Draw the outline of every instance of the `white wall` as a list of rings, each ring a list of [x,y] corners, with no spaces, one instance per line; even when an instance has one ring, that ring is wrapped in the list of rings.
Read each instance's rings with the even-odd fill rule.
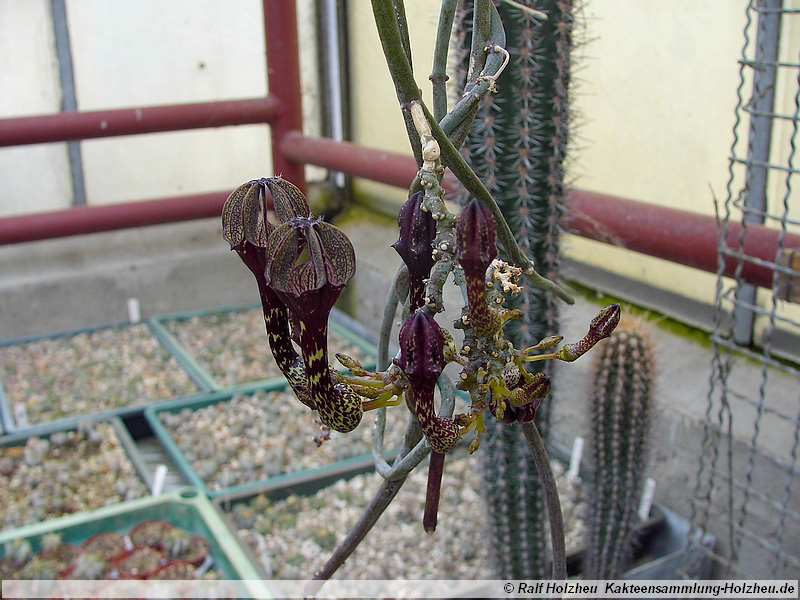
[[[259,97],[267,93],[262,6],[260,0],[66,0],[78,109],[85,111]],[[233,189],[246,180],[272,174],[269,128],[265,125],[244,126],[89,140],[81,143],[88,205]],[[60,106],[60,89],[49,0],[0,0],[0,52],[5,66],[0,74],[0,117],[57,113]],[[26,213],[68,207],[73,203],[65,143],[0,150],[0,214]],[[312,0],[298,1],[304,111],[308,132],[319,133],[319,96],[317,80],[315,15]]]
[[[4,65],[0,72],[0,117],[55,113],[59,111],[61,98],[50,13],[49,0],[0,0],[0,56]],[[71,203],[71,188],[65,144],[43,144],[34,146],[0,149],[0,215],[63,208]]]

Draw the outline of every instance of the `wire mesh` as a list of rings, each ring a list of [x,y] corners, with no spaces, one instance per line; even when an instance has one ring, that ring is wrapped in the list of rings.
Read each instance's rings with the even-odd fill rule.
[[[800,186],[796,185],[800,161],[797,147],[800,118],[800,38],[795,34],[800,26],[800,9],[785,0],[752,0],[747,7],[727,193],[720,217],[719,269],[710,382],[702,446],[690,521],[697,530],[712,531],[719,542],[714,550],[704,549],[715,562],[717,576],[739,578],[796,578],[800,564],[800,372],[796,366],[800,328],[800,249],[786,247],[785,234],[800,231]],[[749,224],[761,223],[778,231],[779,248],[773,261],[767,262],[744,255],[742,250],[726,244],[730,223],[739,221],[744,227],[740,243]],[[742,267],[750,261],[773,270],[772,289],[759,291],[741,278]],[[722,277],[725,258],[733,258],[738,266],[732,279]],[[684,575],[691,576],[691,565],[684,565]]]

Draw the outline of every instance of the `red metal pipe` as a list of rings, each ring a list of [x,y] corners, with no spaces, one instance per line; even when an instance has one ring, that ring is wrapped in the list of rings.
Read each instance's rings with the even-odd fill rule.
[[[202,103],[84,112],[66,112],[58,114],[4,119],[0,119],[0,147],[56,142],[147,133],[247,124],[275,122],[282,114],[281,104],[276,97],[270,96],[263,98]]]
[[[305,172],[303,162],[293,162],[280,151],[285,137],[291,131],[302,132],[302,100],[300,80],[299,48],[297,29],[296,2],[287,0],[263,0],[264,23],[269,93],[279,100],[282,111],[280,118],[271,123],[273,171],[305,191]]]
[[[287,134],[280,148],[280,152],[292,161],[311,164],[353,176],[360,177],[399,187],[409,187],[418,170],[414,157],[365,147],[349,142],[339,142],[325,138],[309,138],[296,131]]]
[[[717,223],[714,217],[576,189],[571,189],[564,224],[566,229],[583,237],[608,243],[631,250],[715,273],[718,267]],[[408,187],[418,171],[413,157],[385,151],[366,148],[350,143],[304,137],[298,133],[287,135],[281,151],[293,160],[316,165],[400,187]],[[751,223],[747,228],[743,246],[745,256],[771,262],[777,259],[779,231]],[[741,276],[750,283],[768,288],[772,287],[773,269],[745,261]],[[740,224],[730,223],[726,244],[734,252],[740,248],[739,238],[742,228]],[[784,248],[800,248],[800,235],[786,233],[784,237]],[[737,259],[726,255],[724,275],[734,276]],[[446,176],[443,187],[453,189],[453,180]]]
[[[114,230],[211,217],[219,217],[224,203],[230,192],[228,191],[163,199],[95,206],[82,206],[63,210],[6,217],[0,219],[0,245]]]
[[[714,217],[596,193],[573,188],[568,199],[564,225],[566,229],[588,238],[710,272],[718,272],[718,223]],[[773,269],[753,263],[749,259],[756,259],[775,264],[779,247],[779,231],[756,224],[748,224],[741,244],[742,224],[729,222],[725,246],[732,252],[742,251],[744,259],[741,275],[745,281],[766,288],[773,288]],[[783,241],[784,249],[800,248],[800,235],[785,233]],[[734,276],[738,260],[733,256],[726,255],[724,275]]]
[[[584,237],[711,272],[717,272],[717,223],[714,217],[581,190],[572,189],[568,201],[564,225],[570,231]],[[46,213],[0,218],[0,245],[56,237],[218,216],[229,191],[203,195],[111,205],[82,207]],[[298,131],[285,135],[279,150],[291,161],[316,165],[400,187],[407,187],[418,171],[413,157],[361,147],[350,143],[303,137]],[[773,263],[777,256],[779,231],[755,224],[747,225],[743,245],[739,242],[742,229],[740,224],[730,223],[725,245],[734,252],[743,247],[744,263],[741,275],[745,281],[767,288],[772,288],[773,269],[749,262],[748,258]],[[785,249],[800,248],[800,235],[785,233],[783,242]],[[737,262],[734,256],[725,256],[725,275],[733,275]]]

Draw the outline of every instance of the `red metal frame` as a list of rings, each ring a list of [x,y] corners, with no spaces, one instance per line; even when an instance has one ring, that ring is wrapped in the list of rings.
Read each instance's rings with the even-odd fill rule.
[[[265,98],[234,101],[52,115],[0,120],[0,146],[8,146],[251,123],[268,123],[271,127],[274,171],[304,188],[304,164],[310,164],[396,186],[407,188],[418,170],[413,157],[366,148],[350,143],[303,136],[297,27],[295,2],[287,0],[263,0],[269,92]],[[718,271],[718,223],[712,217],[575,189],[570,191],[565,226],[578,235],[711,272]],[[0,218],[0,245],[6,244],[215,216],[219,215],[228,191],[115,205],[78,207],[54,212]],[[774,263],[779,249],[779,232],[759,225],[748,225],[745,232],[736,224],[730,226],[726,242],[731,251],[741,250],[745,260],[741,276],[750,283],[771,289],[774,270],[757,262]],[[800,235],[784,234],[784,248],[800,248]],[[733,275],[737,261],[731,256],[725,258],[725,275]],[[452,180],[446,178],[445,187],[452,187]]]
[[[279,122],[282,116],[282,104],[276,97],[268,96],[264,98],[165,106],[86,112],[66,112],[58,114],[6,119],[0,120],[0,147],[58,142],[149,133],[247,124]]]

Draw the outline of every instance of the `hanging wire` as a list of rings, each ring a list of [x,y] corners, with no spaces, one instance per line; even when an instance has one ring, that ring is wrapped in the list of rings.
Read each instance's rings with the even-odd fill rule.
[[[787,339],[795,341],[800,334],[798,298],[790,291],[800,274],[793,249],[785,247],[786,234],[800,227],[800,202],[792,185],[798,173],[797,144],[800,121],[800,58],[777,56],[789,46],[797,54],[797,43],[783,44],[779,33],[792,31],[799,10],[782,8],[780,0],[753,0],[747,8],[729,170],[727,195],[720,214],[717,294],[706,415],[690,519],[694,532],[711,531],[717,536],[717,548],[697,547],[717,565],[717,576],[753,578],[794,578],[800,565],[800,487],[800,369],[787,358]],[[762,223],[778,231],[778,252],[772,262],[745,255],[743,241],[748,223]],[[741,272],[748,262],[773,270],[772,290],[765,293],[747,293]],[[729,247],[726,242],[732,222],[742,223],[738,247]],[[734,330],[749,318],[750,338],[745,342]],[[737,262],[733,281],[722,276],[726,264],[731,258]],[[743,134],[749,128],[746,155],[741,157]],[[691,565],[683,564],[683,576],[692,576]],[[780,103],[793,97],[793,108],[788,109]],[[776,100],[764,102],[766,87]],[[745,98],[748,83],[754,87],[751,97]],[[760,193],[762,204],[752,202]]]

